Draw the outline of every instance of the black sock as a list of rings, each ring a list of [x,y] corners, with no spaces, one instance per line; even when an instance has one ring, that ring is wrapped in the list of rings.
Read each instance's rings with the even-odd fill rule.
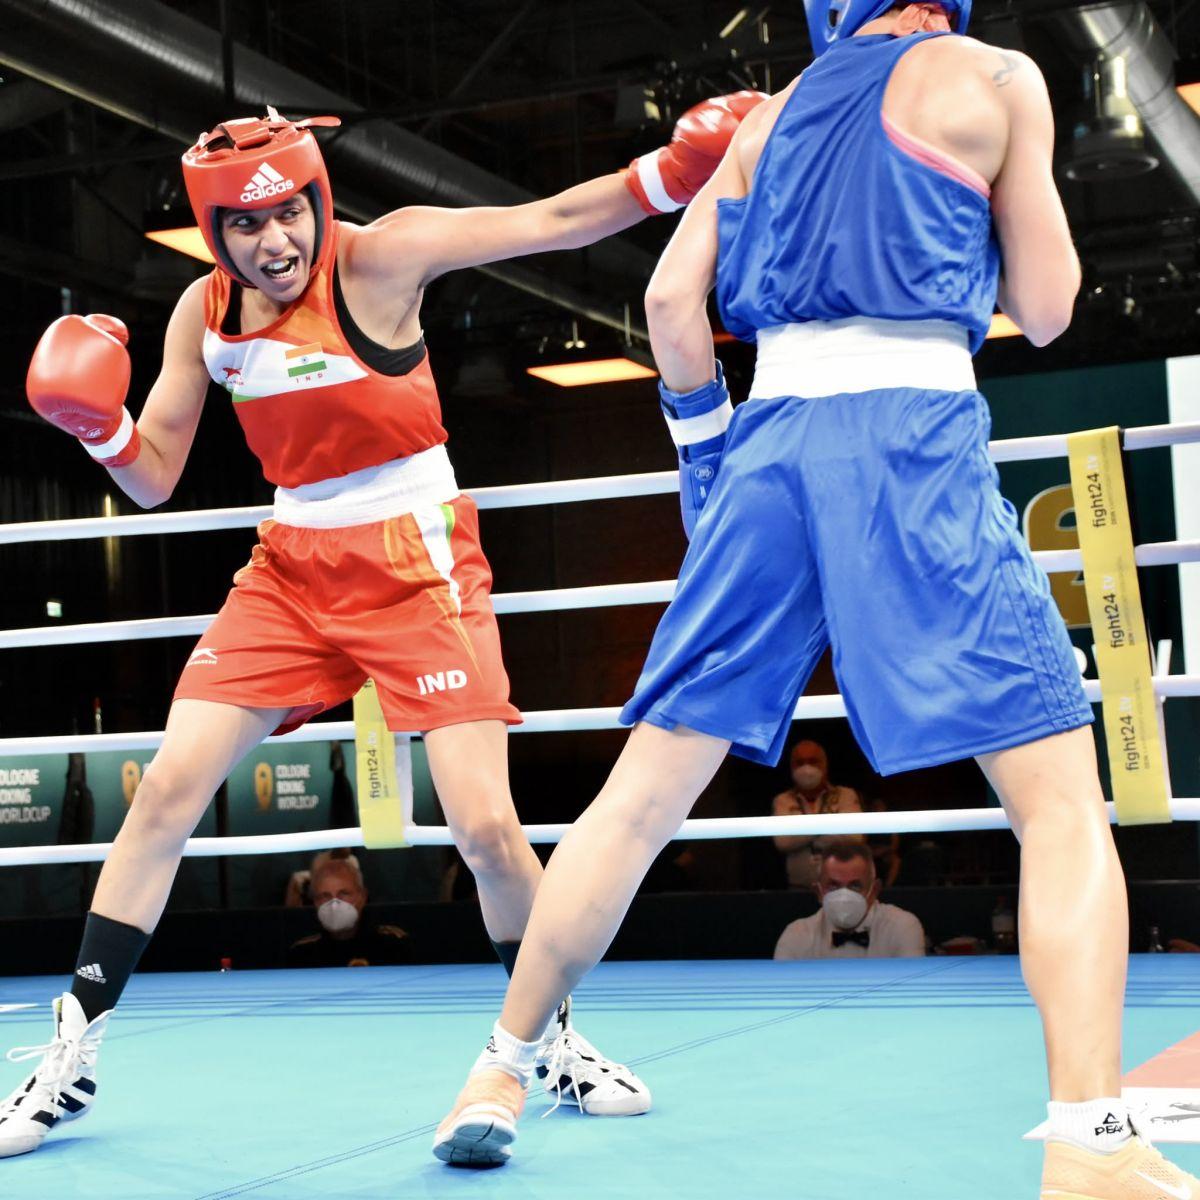
[[[495,952],[511,979],[520,947],[522,942],[518,941],[502,942],[491,941]]]
[[[79,1001],[88,1022],[115,1006],[150,939],[150,935],[135,927],[89,911],[87,916],[84,933],[70,993]]]

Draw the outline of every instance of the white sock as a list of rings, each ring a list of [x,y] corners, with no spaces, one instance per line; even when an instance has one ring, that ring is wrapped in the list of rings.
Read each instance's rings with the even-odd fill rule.
[[[505,1071],[525,1087],[529,1084],[535,1063],[539,1042],[524,1042],[505,1031],[497,1020],[487,1044],[472,1068],[472,1074],[482,1070],[497,1069]]]
[[[1091,1101],[1073,1104],[1054,1102],[1048,1104],[1051,1138],[1072,1143],[1084,1149],[1102,1153],[1113,1153],[1123,1148],[1133,1134],[1128,1107],[1121,1098],[1100,1098]]]

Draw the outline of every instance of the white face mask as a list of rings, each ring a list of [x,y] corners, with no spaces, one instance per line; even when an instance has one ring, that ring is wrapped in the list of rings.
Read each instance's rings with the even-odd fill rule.
[[[833,926],[840,931],[850,931],[856,929],[866,917],[869,906],[866,897],[858,892],[844,887],[830,891],[824,896],[823,903],[824,910]]]
[[[823,776],[819,768],[808,766],[802,766],[795,769],[793,776],[796,786],[810,792],[820,786]]]
[[[317,918],[322,926],[331,933],[343,932],[353,928],[358,920],[359,914],[355,906],[339,898],[333,898],[321,904],[316,911]]]

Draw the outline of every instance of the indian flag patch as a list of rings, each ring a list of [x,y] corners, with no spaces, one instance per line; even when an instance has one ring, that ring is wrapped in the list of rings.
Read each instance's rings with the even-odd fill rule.
[[[284,353],[288,377],[296,382],[314,375],[319,378],[328,368],[324,358],[324,352],[319,342],[291,348]]]

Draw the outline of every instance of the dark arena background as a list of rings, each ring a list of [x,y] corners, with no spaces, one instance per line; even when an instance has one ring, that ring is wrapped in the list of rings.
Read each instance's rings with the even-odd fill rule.
[[[522,1132],[527,1155],[502,1172],[471,1177],[434,1163],[425,1144],[497,1012],[504,981],[483,929],[471,874],[451,846],[356,851],[370,898],[362,919],[404,930],[409,966],[285,972],[293,944],[320,928],[289,883],[313,851],[185,858],[160,927],[114,1023],[105,1061],[108,1106],[36,1155],[0,1163],[2,1197],[337,1197],[488,1195],[610,1197],[1033,1197],[1039,1157],[1018,1139],[1042,1120],[1045,1087],[1036,1013],[1019,980],[1014,925],[1020,855],[1011,832],[952,830],[874,836],[888,901],[919,916],[929,951],[923,962],[771,963],[783,927],[819,907],[810,890],[789,887],[784,857],[768,835],[673,842],[655,864],[607,960],[578,993],[581,1024],[651,1083],[657,1107],[638,1121],[585,1121],[564,1110]],[[129,326],[134,416],[159,371],[166,323],[182,289],[211,268],[147,235],[192,224],[178,159],[201,131],[272,104],[291,117],[334,113],[344,124],[321,138],[339,219],[363,225],[403,205],[510,206],[619,169],[668,140],[676,118],[701,99],[748,88],[777,92],[813,60],[802,4],[711,0],[0,0],[0,748],[15,739],[159,731],[196,635],[106,638],[104,624],[215,614],[255,541],[253,527],[58,540],[20,536],[24,525],[139,512],[82,450],[28,409],[25,368],[44,327],[64,313],[110,312]],[[1110,4],[977,0],[972,35],[1032,55],[1049,82],[1057,129],[1056,169],[1085,279],[1069,331],[1042,351],[998,326],[975,361],[997,439],[1200,422],[1200,4],[1187,0]],[[585,250],[534,256],[450,274],[429,288],[421,317],[463,490],[675,470],[652,377],[563,388],[530,370],[618,357],[651,367],[643,293],[677,218],[659,216]],[[674,580],[686,546],[675,493],[484,509],[480,523],[497,594]],[[1200,995],[1200,842],[1194,822],[1117,829],[1130,889],[1132,976],[1126,1067],[1138,1069],[1197,1031]],[[527,713],[621,706],[631,694],[664,603],[502,613],[499,624],[514,703]],[[47,1001],[69,977],[99,865],[25,860],[0,872],[0,1049],[47,1036]],[[0,850],[112,841],[153,750],[27,748],[0,756]],[[1200,446],[1161,446],[1126,456],[1137,543],[1189,544],[1191,563],[1143,568],[1141,591],[1159,674],[1200,675]],[[264,744],[229,775],[197,829],[198,837],[274,835],[356,826],[354,741]],[[572,822],[603,784],[627,734],[608,728],[511,736],[511,787],[524,825]],[[792,727],[827,750],[830,777],[880,813],[998,806],[973,761],[883,778],[874,773],[841,717]],[[161,513],[270,505],[271,496],[222,390],[212,386],[182,480]],[[1078,546],[1066,458],[1004,462],[1000,482],[1038,552]],[[762,818],[791,783],[786,760],[776,769],[728,759],[693,816]],[[1162,707],[1174,796],[1200,797],[1200,700],[1183,689]],[[1053,574],[1054,596],[1095,680],[1094,638],[1078,571]],[[713,307],[714,335],[736,404],[753,377],[754,349],[723,332]],[[415,821],[444,825],[419,741],[413,744]],[[807,694],[839,691],[827,655]],[[944,1135],[964,1110],[986,1133]],[[1160,1085],[1200,1090],[1197,1069]],[[349,721],[349,704],[317,720]]]

